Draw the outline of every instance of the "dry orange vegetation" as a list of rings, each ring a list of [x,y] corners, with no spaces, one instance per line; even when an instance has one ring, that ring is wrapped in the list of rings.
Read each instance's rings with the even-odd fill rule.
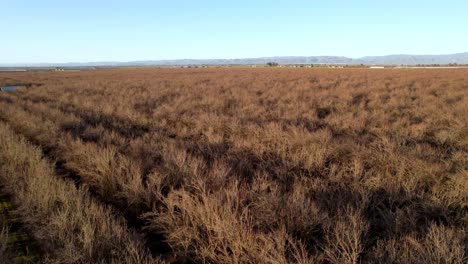
[[[129,69],[50,73],[0,73],[0,85],[23,84],[30,88],[0,94],[0,177],[4,192],[13,197],[13,204],[19,208],[19,216],[41,245],[44,260],[61,263],[123,262],[132,263],[177,262],[218,263],[466,263],[468,254],[468,69],[373,70],[363,69]]]

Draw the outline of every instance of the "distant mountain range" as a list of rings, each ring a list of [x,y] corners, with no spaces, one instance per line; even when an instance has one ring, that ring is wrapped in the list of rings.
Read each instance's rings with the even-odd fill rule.
[[[81,67],[102,66],[149,66],[154,65],[167,66],[190,65],[244,65],[265,64],[269,62],[275,62],[281,64],[347,64],[354,65],[358,64],[373,65],[397,65],[438,64],[448,64],[452,63],[463,64],[468,64],[468,52],[462,53],[444,55],[398,55],[376,56],[370,56],[358,58],[352,58],[337,56],[286,56],[236,59],[190,59],[168,60],[151,60],[141,61],[119,62],[89,62],[51,63],[9,64],[0,62],[0,67],[70,67],[77,66]]]

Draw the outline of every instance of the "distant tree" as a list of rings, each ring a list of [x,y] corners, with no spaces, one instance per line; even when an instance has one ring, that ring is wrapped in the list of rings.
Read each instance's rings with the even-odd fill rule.
[[[277,62],[269,62],[268,61],[267,66],[271,67],[275,67],[279,65]]]

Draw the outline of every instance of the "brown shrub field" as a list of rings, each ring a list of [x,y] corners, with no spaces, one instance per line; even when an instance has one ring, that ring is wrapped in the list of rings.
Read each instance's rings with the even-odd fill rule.
[[[335,69],[233,68],[177,69],[138,68],[85,71],[78,72],[0,73],[0,85],[23,85],[17,91],[0,92],[0,191],[9,196],[19,219],[39,248],[41,261],[56,263],[424,263],[468,263],[468,69]]]

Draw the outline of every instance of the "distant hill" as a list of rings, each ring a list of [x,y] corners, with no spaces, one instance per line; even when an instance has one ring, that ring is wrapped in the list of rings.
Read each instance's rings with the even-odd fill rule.
[[[464,64],[468,64],[468,52],[462,53],[444,55],[398,55],[376,56],[370,56],[359,58],[352,58],[336,56],[286,56],[270,57],[252,58],[230,59],[191,59],[169,60],[153,60],[141,61],[119,62],[89,62],[83,63],[79,62],[61,63],[42,63],[20,64],[4,64],[0,63],[0,66],[5,67],[54,67],[52,66],[62,67],[81,66],[79,67],[94,66],[144,66],[157,65],[166,66],[189,65],[240,65],[265,64],[268,62],[276,62],[280,64],[358,64],[373,65],[377,64],[392,65],[406,65],[429,64],[447,64],[451,63]]]
[[[371,64],[384,64],[397,65],[402,64],[406,65],[425,64],[447,64],[451,63],[466,64],[468,63],[468,53],[462,53],[446,55],[398,55],[378,56],[374,56],[364,57],[359,59],[353,60],[358,63]]]

